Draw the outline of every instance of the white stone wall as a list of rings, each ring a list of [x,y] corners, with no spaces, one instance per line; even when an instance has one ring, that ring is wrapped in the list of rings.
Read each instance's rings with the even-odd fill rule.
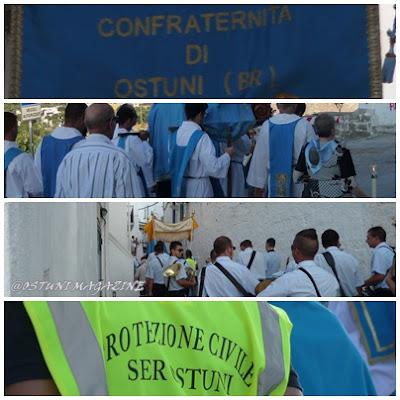
[[[27,291],[11,290],[11,285],[17,281],[22,282],[48,281],[53,282],[62,281],[90,281],[97,282],[99,278],[99,267],[97,253],[97,246],[96,203],[6,203],[5,208],[4,250],[5,262],[5,296],[85,296],[87,292],[74,290],[66,292],[41,289]]]
[[[200,226],[195,232],[194,242],[191,247],[196,258],[202,263],[208,257],[215,238],[221,235],[225,235],[231,238],[238,249],[240,242],[246,239],[250,239],[257,250],[264,250],[265,242],[268,237],[274,237],[277,242],[277,249],[285,260],[290,254],[290,247],[295,234],[302,229],[315,228],[320,236],[324,230],[331,228],[336,230],[340,235],[343,248],[353,254],[360,262],[364,275],[368,276],[371,251],[365,242],[366,233],[369,228],[376,225],[382,225],[387,232],[389,244],[395,245],[395,228],[393,224],[395,216],[395,205],[390,203],[267,203],[221,203],[198,202],[190,204],[190,208],[195,211],[195,216]]]
[[[11,296],[83,296],[99,294],[94,285],[101,279],[100,258],[98,252],[97,219],[97,203],[7,203],[5,210],[5,294]],[[129,204],[125,203],[103,203],[103,207],[107,208],[106,226],[103,239],[106,263],[103,278],[105,282],[133,282],[132,256],[130,252],[130,245],[128,223]],[[11,287],[15,281],[26,282],[44,281],[55,282],[63,281],[93,283],[92,289],[81,290],[53,291],[49,289],[22,291],[12,291]],[[136,295],[131,289],[115,291],[117,296]],[[113,289],[108,289],[106,295],[113,296]]]
[[[130,208],[127,202],[120,203],[113,202],[108,204],[108,213],[107,220],[109,225],[108,230],[107,244],[108,258],[106,277],[107,280],[114,283],[118,281],[125,282],[133,282],[134,277],[133,272],[133,257],[131,253],[131,247],[129,227],[129,214]],[[137,295],[126,286],[127,290],[116,290],[114,294],[113,288],[108,291],[108,295],[124,296]]]
[[[364,104],[360,104],[360,111],[365,110],[369,113],[371,117],[371,122],[373,127],[377,132],[380,129],[393,131],[395,134],[396,116],[396,103],[375,103],[373,104],[369,103]]]

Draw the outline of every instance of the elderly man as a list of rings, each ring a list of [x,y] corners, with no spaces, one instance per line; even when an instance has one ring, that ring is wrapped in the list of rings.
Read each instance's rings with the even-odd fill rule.
[[[87,131],[84,121],[85,112],[87,107],[86,103],[69,103],[66,107],[64,115],[64,125],[55,129],[51,134],[44,137],[38,147],[35,154],[35,165],[41,176],[43,184],[44,197],[54,197],[56,188],[56,178],[58,167],[67,153],[72,150],[77,143],[84,139]]]
[[[247,179],[248,184],[256,188],[255,193],[256,197],[264,197],[267,189],[268,197],[301,197],[302,188],[294,188],[292,181],[293,166],[295,166],[299,157],[302,148],[314,135],[313,129],[309,123],[304,119],[295,114],[297,104],[278,104],[279,114],[273,116],[263,124],[255,147]]]
[[[34,166],[34,163],[31,155],[24,152],[17,145],[16,140],[18,133],[18,121],[16,115],[9,112],[4,112],[4,126],[5,130],[4,137],[4,193],[5,197],[21,198],[32,197],[40,197],[42,194],[42,187],[38,173]]]
[[[142,191],[136,172],[125,151],[114,146],[111,141],[116,125],[114,110],[108,103],[95,103],[87,108],[85,115],[85,123],[90,134],[88,138],[67,154],[60,165],[57,174],[57,180],[56,197],[100,198],[123,197],[142,197]]]
[[[295,261],[300,266],[296,270],[286,273],[274,281],[265,289],[258,296],[285,297],[328,297],[339,296],[339,284],[334,276],[317,265],[313,260],[318,251],[318,238],[315,229],[307,229],[300,232],[296,235],[292,245],[292,255]]]

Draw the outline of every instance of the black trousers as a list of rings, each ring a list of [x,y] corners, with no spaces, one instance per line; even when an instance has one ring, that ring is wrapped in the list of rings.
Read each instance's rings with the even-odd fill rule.
[[[157,182],[156,187],[156,193],[157,197],[166,198],[171,197],[171,180],[165,180]]]
[[[185,297],[187,292],[186,289],[180,289],[182,290],[168,291],[167,293],[167,297]]]
[[[164,284],[160,284],[154,283],[153,286],[153,296],[156,297],[165,297],[167,294],[167,289],[165,285]]]

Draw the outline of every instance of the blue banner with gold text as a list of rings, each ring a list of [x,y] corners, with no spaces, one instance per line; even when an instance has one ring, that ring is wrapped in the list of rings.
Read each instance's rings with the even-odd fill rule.
[[[13,6],[13,24],[21,25],[21,29],[14,29],[13,46],[17,48],[13,65],[13,97],[32,98],[307,98],[358,98],[381,97],[378,5],[264,5],[35,5]]]

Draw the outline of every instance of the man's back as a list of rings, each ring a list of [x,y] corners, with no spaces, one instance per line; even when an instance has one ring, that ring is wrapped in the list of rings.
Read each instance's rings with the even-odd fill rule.
[[[5,180],[6,178],[5,187],[6,190],[5,197],[15,198],[38,197],[42,195],[42,186],[38,172],[34,166],[34,163],[31,155],[20,150],[15,142],[4,140],[4,147],[5,159],[11,152],[15,152],[9,160],[9,163],[5,172]]]
[[[332,255],[340,283],[346,296],[357,296],[357,289],[355,288],[362,286],[364,280],[357,260],[350,254],[340,250],[337,246],[330,246],[325,250]],[[322,254],[317,254],[315,259],[316,264],[333,275],[332,267],[328,263],[324,255]]]
[[[204,283],[204,291],[203,296],[216,297],[241,297],[243,296],[230,280],[213,264],[209,264],[206,269],[206,275]],[[255,294],[255,288],[259,282],[249,270],[245,266],[235,262],[225,255],[221,257],[218,257],[216,261],[222,265],[237,281],[247,292]]]
[[[265,121],[260,131],[250,166],[247,182],[250,185],[257,188],[264,188],[269,177],[271,151],[270,150],[270,122],[275,125],[280,126],[293,123],[297,120],[299,120],[294,130],[293,145],[293,149],[287,149],[292,155],[292,165],[296,165],[299,156],[302,148],[309,138],[310,140],[314,134],[313,129],[307,121],[293,114],[277,114],[269,120]],[[296,189],[295,197],[299,197],[300,195]],[[285,148],[280,150],[284,152]]]
[[[148,262],[148,268],[146,276],[147,278],[154,279],[154,282],[158,284],[164,284],[165,280],[164,276],[162,272],[165,267],[169,266],[170,255],[163,253],[155,254],[157,253],[153,253],[149,255]]]
[[[266,278],[271,278],[276,272],[280,271],[282,260],[281,256],[275,250],[271,250],[266,252],[265,252],[264,256],[266,267],[265,265],[266,271]]]
[[[214,197],[213,189],[209,179],[210,177],[223,178],[226,176],[230,162],[230,156],[226,153],[217,158],[215,148],[209,136],[204,133],[198,142],[193,152],[189,162],[186,168],[185,174],[187,181],[187,190],[186,197]],[[177,131],[176,140],[177,146],[182,147],[187,146],[194,132],[201,130],[200,126],[192,121],[184,121]]]
[[[307,275],[306,273],[299,269],[294,270],[294,271],[286,273],[274,281],[258,295],[262,297],[264,296],[281,297],[317,297],[317,292],[312,281]],[[334,297],[339,295],[339,286],[335,277],[314,263],[314,261],[308,260],[299,263],[299,267],[307,271],[311,276],[319,292],[322,297]]]
[[[252,248],[247,248],[247,249],[239,253],[238,258],[238,263],[243,265],[247,267],[257,280],[262,280],[266,278],[266,269],[264,257],[263,253],[257,251]],[[252,261],[249,269],[249,265],[252,258]],[[253,258],[253,252],[255,253]]]
[[[56,186],[56,175],[59,166],[66,154],[78,144],[84,138],[81,132],[74,128],[62,126],[57,128],[47,136],[44,137],[36,149],[35,158],[35,165],[40,175],[40,179],[42,180],[44,191],[44,197],[54,197]]]
[[[30,325],[29,336],[36,336],[50,372],[41,379],[53,379],[61,395],[269,395],[284,395],[290,366],[290,337],[291,323],[284,312],[263,302],[204,302],[150,302],[146,303],[122,302],[25,302],[24,306],[35,331]],[[15,337],[21,339],[20,326],[22,318],[15,318],[15,308],[19,304],[20,314],[24,314],[24,307],[19,303],[14,302],[6,307],[6,385],[27,381],[31,375],[20,376],[21,364],[12,350]],[[29,355],[40,348],[38,345],[24,353],[23,362],[29,365]],[[74,334],[79,336],[79,345],[72,338]],[[227,320],[221,325],[221,316]],[[25,341],[34,344],[35,339]],[[19,376],[15,380],[15,371]]]
[[[57,184],[56,197],[87,197],[91,198],[96,197],[102,198],[107,197],[141,197],[142,194],[137,176],[132,165],[124,151],[115,147],[112,143],[105,135],[97,134],[91,134],[88,138],[77,145],[75,149],[68,153],[60,165],[57,175]]]

